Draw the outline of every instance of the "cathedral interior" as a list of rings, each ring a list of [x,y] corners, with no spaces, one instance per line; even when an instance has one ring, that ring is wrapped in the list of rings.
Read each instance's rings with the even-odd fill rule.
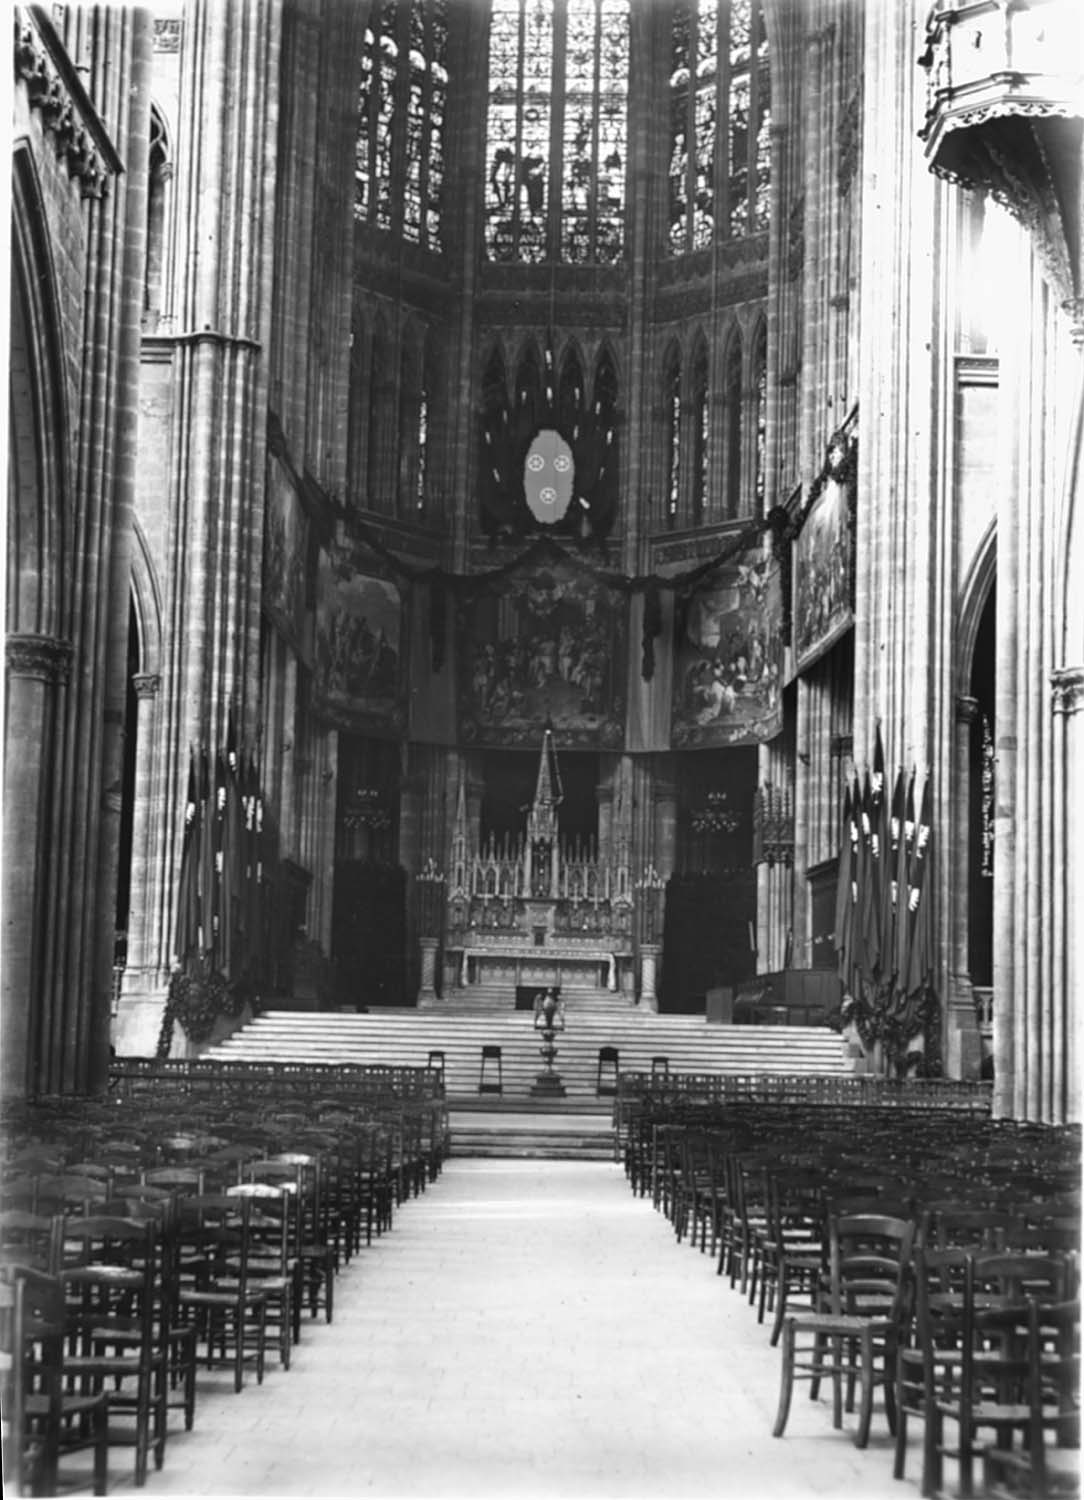
[[[1084,789],[1084,540],[1080,507],[1083,344],[1080,10],[1067,0],[573,0],[161,0],[153,6],[14,6],[3,835],[3,1087],[9,1099],[102,1092],[114,1058],[188,1054],[276,1004],[328,1012],[518,1006],[541,988],[660,1016],[697,1014],[770,980],[816,996],[863,1066],[892,1076],[990,1082],[994,1115],[1052,1123],[1080,1120]]]

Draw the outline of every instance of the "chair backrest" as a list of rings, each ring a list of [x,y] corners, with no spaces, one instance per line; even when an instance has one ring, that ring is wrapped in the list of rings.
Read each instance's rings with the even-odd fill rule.
[[[895,1216],[865,1213],[832,1216],[829,1221],[829,1268],[831,1311],[836,1314],[856,1313],[880,1317],[895,1323],[901,1322],[907,1309],[908,1274],[915,1235],[915,1223]]]

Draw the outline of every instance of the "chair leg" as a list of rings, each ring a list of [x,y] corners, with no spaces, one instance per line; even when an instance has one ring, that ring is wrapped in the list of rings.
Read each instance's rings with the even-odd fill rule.
[[[859,1421],[855,1441],[856,1447],[865,1448],[868,1444],[871,1423],[874,1389],[874,1355],[872,1331],[867,1329],[862,1336],[860,1354],[860,1404]]]
[[[906,1455],[907,1431],[907,1417],[901,1402],[899,1407],[895,1437],[893,1472],[894,1479],[899,1480],[904,1478]]]
[[[784,1326],[782,1374],[778,1409],[772,1435],[779,1438],[783,1435],[788,1419],[793,1388],[795,1348],[795,1330],[793,1322],[787,1321]]]

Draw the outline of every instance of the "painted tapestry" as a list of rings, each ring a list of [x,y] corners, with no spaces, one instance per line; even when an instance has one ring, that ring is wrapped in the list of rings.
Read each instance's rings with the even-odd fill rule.
[[[715,571],[686,603],[683,628],[676,629],[671,743],[674,748],[704,748],[758,743],[773,738],[782,728],[781,680],[783,664],[782,599],[779,568],[766,541],[764,548],[749,549]]]
[[[831,449],[819,494],[811,506],[794,543],[792,556],[793,586],[792,626],[795,669],[800,672],[824,654],[853,625],[853,528],[852,505],[853,469],[849,449],[842,446]]]
[[[359,570],[347,554],[322,552],[319,576],[315,661],[315,691],[318,704],[325,716],[345,727],[399,732],[405,726],[403,605],[398,587],[391,581]]]
[[[548,723],[562,745],[622,746],[624,735],[624,681],[626,662],[625,597],[600,586],[594,579],[561,562],[508,575],[496,593],[463,602],[458,613],[459,671],[459,731],[464,742],[499,746],[536,745]]]
[[[270,457],[268,462],[263,577],[263,603],[270,617],[300,655],[305,656],[305,574],[308,543],[308,521],[288,474],[276,458]]]

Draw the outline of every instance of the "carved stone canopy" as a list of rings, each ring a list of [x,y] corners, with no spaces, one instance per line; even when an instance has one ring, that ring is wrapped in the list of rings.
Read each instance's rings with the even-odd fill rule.
[[[963,187],[987,193],[1000,203],[1027,229],[1055,292],[1076,321],[1080,317],[1084,287],[1082,239],[1081,148],[1084,125],[1080,112],[1079,80],[1054,70],[1072,67],[1075,0],[1049,0],[1042,7],[1023,2],[1006,8],[975,0],[950,0],[932,11],[927,28],[927,47],[919,61],[928,71],[926,121],[921,133],[932,172]]]

